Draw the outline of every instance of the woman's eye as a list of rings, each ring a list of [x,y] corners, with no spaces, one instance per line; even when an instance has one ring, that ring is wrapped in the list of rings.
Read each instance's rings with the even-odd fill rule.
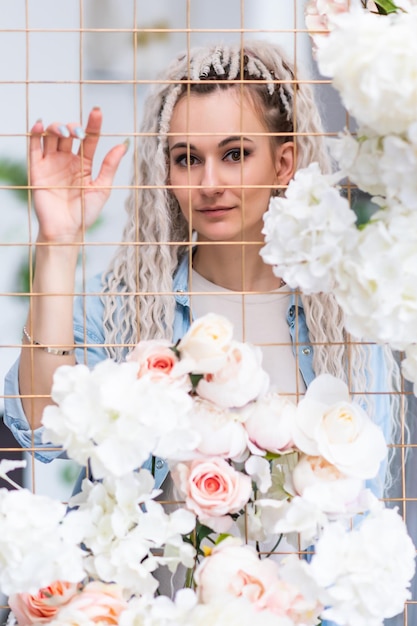
[[[239,162],[242,160],[242,156],[244,159],[250,153],[246,150],[243,150],[239,148],[238,149],[234,149],[229,151],[225,156],[226,159],[235,162]]]
[[[194,156],[190,154],[184,154],[177,156],[175,159],[175,163],[180,166],[185,167],[192,166],[196,164],[198,159]]]

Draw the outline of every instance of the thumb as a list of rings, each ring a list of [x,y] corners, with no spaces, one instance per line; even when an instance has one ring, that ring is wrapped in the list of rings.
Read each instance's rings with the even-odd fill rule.
[[[109,187],[112,183],[123,156],[127,153],[130,142],[128,138],[125,142],[114,147],[108,152],[104,158],[97,177],[94,184],[97,186]]]

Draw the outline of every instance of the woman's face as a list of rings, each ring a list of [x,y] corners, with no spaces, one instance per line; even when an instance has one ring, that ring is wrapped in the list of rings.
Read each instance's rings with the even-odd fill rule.
[[[263,214],[267,210],[272,186],[279,184],[287,184],[293,173],[294,166],[293,143],[289,142],[274,147],[264,122],[248,97],[241,99],[238,89],[217,90],[208,95],[192,94],[179,100],[174,109],[170,126],[169,147],[169,183],[185,217],[197,233],[200,241],[262,241]]]

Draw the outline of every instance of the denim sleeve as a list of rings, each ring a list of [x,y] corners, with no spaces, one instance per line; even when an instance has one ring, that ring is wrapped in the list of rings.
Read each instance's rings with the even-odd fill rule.
[[[370,366],[369,387],[369,391],[373,394],[374,410],[373,421],[382,431],[387,444],[392,443],[392,431],[394,418],[390,394],[387,385],[387,366],[383,346],[375,344],[371,346]],[[375,478],[366,481],[366,485],[373,493],[377,498],[383,498],[384,485],[386,479],[388,463],[386,458],[381,464],[378,474]]]
[[[103,306],[100,296],[96,294],[101,291],[101,280],[96,276],[89,284],[86,297],[77,297],[74,304],[74,342],[81,347],[76,348],[76,363],[87,363],[90,368],[107,356],[104,346],[104,334],[102,321],[103,317]],[[47,463],[60,456],[65,457],[64,453],[53,444],[42,442],[43,427],[32,430],[23,409],[20,394],[18,377],[19,363],[19,358],[13,365],[7,374],[5,380],[4,422],[9,428],[20,446],[24,448],[38,448],[34,453],[36,458],[41,461]]]

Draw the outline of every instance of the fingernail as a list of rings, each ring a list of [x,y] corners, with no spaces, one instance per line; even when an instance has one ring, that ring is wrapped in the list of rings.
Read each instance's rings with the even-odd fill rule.
[[[82,140],[85,139],[86,135],[84,131],[81,127],[76,127],[74,130],[74,135],[75,133],[76,137]]]
[[[42,123],[42,118],[38,118],[35,123],[35,124]]]
[[[58,130],[62,136],[66,138],[70,137],[70,133],[68,129],[65,125],[60,125],[58,128]]]
[[[125,147],[125,152],[127,152],[130,146],[130,140],[128,137],[123,143],[123,144]]]

